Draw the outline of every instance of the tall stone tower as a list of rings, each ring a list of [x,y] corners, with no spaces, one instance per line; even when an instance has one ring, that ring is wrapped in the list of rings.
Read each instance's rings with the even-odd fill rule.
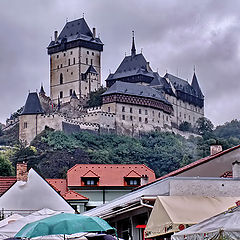
[[[78,98],[85,99],[91,91],[94,91],[100,87],[101,83],[101,53],[103,50],[103,44],[100,39],[96,37],[96,29],[90,30],[84,18],[83,18],[69,22],[67,22],[60,34],[56,31],[54,33],[54,41],[51,41],[47,49],[50,56],[50,98],[56,103],[59,98],[62,103],[70,101],[71,96],[75,90],[75,92]]]

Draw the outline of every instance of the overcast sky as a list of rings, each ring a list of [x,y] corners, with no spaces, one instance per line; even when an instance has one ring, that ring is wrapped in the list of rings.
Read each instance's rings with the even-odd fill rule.
[[[239,118],[240,70],[240,0],[234,0],[154,0],[123,0],[119,1],[107,0],[20,0],[0,0],[0,90],[0,122],[4,123],[6,118],[24,104],[29,90],[38,91],[42,82],[46,91],[49,95],[49,57],[46,50],[55,29],[61,31],[67,19],[70,21],[84,16],[90,28],[95,27],[104,45],[104,50],[102,56],[102,79],[105,80],[110,71],[114,72],[124,57],[125,53],[129,54],[131,46],[131,31],[135,30],[136,47],[138,52],[142,50],[145,57],[153,69],[163,75],[167,72],[191,81],[195,64],[199,83],[205,96],[205,115],[216,125]]]

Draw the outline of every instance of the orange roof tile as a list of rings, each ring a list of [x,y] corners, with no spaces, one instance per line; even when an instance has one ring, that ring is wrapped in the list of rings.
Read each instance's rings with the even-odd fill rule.
[[[134,178],[137,174],[138,176],[147,175],[150,183],[156,179],[154,171],[143,164],[78,164],[68,170],[67,175],[67,183],[69,187],[76,186],[82,186],[81,177],[85,177],[89,175],[87,175],[90,171],[99,177],[99,186],[124,186],[124,177],[131,173],[133,170],[134,172]]]
[[[16,177],[14,176],[0,176],[0,196],[8,190],[16,181]]]
[[[88,200],[88,198],[72,190],[70,190],[64,194],[63,197],[65,200]]]
[[[46,179],[47,182],[58,192],[63,196],[67,191],[67,183],[66,179]]]
[[[91,170],[89,170],[89,171],[85,173],[82,177],[90,177],[88,178],[96,177],[100,177],[98,175]]]

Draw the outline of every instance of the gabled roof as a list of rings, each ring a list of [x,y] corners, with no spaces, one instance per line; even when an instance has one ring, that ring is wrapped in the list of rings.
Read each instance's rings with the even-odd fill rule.
[[[104,186],[124,186],[124,177],[129,174],[133,169],[136,174],[139,174],[139,176],[146,175],[149,177],[149,182],[151,182],[155,180],[155,176],[154,171],[149,168],[143,164],[77,164],[69,170],[68,169],[67,175],[67,179],[68,187],[80,187],[82,183],[81,182],[81,177],[86,176],[86,172],[91,170],[93,172],[98,176],[99,176],[99,187]]]
[[[12,176],[0,176],[0,196],[8,190],[16,181],[16,177],[14,176],[10,177]]]
[[[87,171],[84,175],[83,173],[82,177],[90,178],[94,177],[96,177],[94,178],[99,177],[96,173],[91,170]]]
[[[199,98],[204,98],[204,95],[203,95],[198,82],[195,72],[194,71],[194,75],[193,76],[191,85],[196,92],[196,94],[197,94]]]
[[[131,76],[142,75],[153,78],[153,74],[151,70],[150,73],[147,69],[147,62],[145,58],[142,53],[134,55],[126,56],[121,63],[114,74],[110,74],[106,80],[106,81],[116,79],[127,77]]]
[[[127,95],[142,97],[154,99],[161,101],[169,105],[171,105],[164,97],[161,92],[149,86],[142,85],[133,83],[124,82],[120,81],[116,81],[107,91],[102,94],[102,96],[104,96],[114,94],[118,94],[116,93]]]
[[[64,194],[63,197],[65,200],[86,200],[90,199],[72,190],[70,190]]]
[[[38,96],[39,95],[35,92],[31,92],[33,93],[29,93],[29,94],[26,101],[25,105],[21,114],[21,115],[36,114],[41,114],[45,112],[43,110]]]
[[[139,178],[142,176],[140,174],[133,170],[129,172],[125,177],[130,178]]]
[[[91,64],[85,73],[86,74],[91,73],[98,74],[98,73],[95,68],[94,68]]]

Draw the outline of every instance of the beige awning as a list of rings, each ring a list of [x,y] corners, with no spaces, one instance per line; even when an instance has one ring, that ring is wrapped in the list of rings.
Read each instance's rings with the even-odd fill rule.
[[[239,200],[240,197],[214,197],[192,196],[158,196],[155,202],[154,207],[150,216],[145,230],[145,234],[146,238],[150,238],[162,235],[179,231],[189,226],[200,222],[204,220],[220,213],[235,205],[235,202]]]

